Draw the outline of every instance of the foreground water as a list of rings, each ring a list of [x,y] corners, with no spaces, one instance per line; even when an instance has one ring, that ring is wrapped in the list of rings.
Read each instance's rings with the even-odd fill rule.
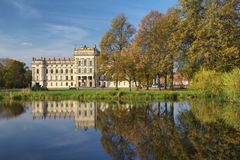
[[[176,102],[158,102],[134,104],[123,104],[119,102],[107,103],[101,102],[57,101],[16,102],[10,102],[2,101],[0,104],[0,160],[13,160],[44,159],[57,160],[66,159],[70,160],[75,159],[177,159],[239,159],[240,155],[240,106],[227,104],[223,104],[212,101]]]

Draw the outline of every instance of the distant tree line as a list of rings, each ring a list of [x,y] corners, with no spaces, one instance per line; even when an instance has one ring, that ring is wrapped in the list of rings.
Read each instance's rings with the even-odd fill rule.
[[[137,82],[138,86],[146,86],[148,88],[151,84],[153,79],[158,79],[159,90],[161,84],[166,88],[167,84],[171,88],[173,88],[173,76],[175,70],[188,80],[191,80],[197,72],[203,68],[207,70],[214,70],[218,72],[229,72],[236,68],[240,68],[240,4],[239,0],[179,0],[179,7],[170,9],[166,14],[162,14],[157,11],[152,11],[141,20],[138,31],[129,23],[124,15],[120,15],[113,19],[111,27],[102,38],[100,45],[101,54],[98,58],[98,75],[104,75],[105,80],[110,80],[118,82],[119,80],[126,80],[130,82]],[[118,88],[118,83],[116,83],[116,88]]]
[[[32,74],[30,69],[25,65],[25,63],[14,60],[8,60],[5,65],[1,65],[0,70],[0,88],[23,88],[30,87],[32,77],[31,74]]]

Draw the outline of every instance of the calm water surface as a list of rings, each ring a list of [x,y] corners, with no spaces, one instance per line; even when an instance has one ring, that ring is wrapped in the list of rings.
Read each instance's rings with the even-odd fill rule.
[[[134,104],[128,104],[117,102],[110,103],[69,101],[45,101],[25,102],[3,101],[0,104],[0,160],[25,160],[32,159],[57,160],[66,159],[70,160],[81,159],[141,159],[145,160],[150,159],[224,159],[238,160],[240,156],[240,105],[223,104],[212,101],[166,102],[158,102]]]

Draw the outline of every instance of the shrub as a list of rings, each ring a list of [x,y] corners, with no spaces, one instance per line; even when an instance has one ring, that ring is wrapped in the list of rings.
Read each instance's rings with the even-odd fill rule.
[[[228,73],[226,73],[223,75],[224,89],[224,93],[226,93],[229,97],[233,97],[235,98],[239,97],[240,93],[240,69],[238,68],[235,69]]]
[[[212,96],[213,95],[219,95],[223,93],[223,81],[220,73],[216,72],[216,71],[201,69],[200,71],[196,73],[190,85],[190,88],[199,92],[199,93],[204,95],[204,96],[208,95]]]

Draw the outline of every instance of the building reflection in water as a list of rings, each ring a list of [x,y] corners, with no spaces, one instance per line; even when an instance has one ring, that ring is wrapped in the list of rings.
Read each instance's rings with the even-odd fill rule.
[[[108,107],[108,104],[102,103],[91,102],[85,103],[77,101],[50,101],[46,102],[42,101],[35,101],[37,102],[32,102],[32,113],[33,119],[66,119],[66,118],[70,119],[74,119],[75,127],[78,128],[85,129],[92,128],[96,128],[97,111],[98,109],[103,110]]]

